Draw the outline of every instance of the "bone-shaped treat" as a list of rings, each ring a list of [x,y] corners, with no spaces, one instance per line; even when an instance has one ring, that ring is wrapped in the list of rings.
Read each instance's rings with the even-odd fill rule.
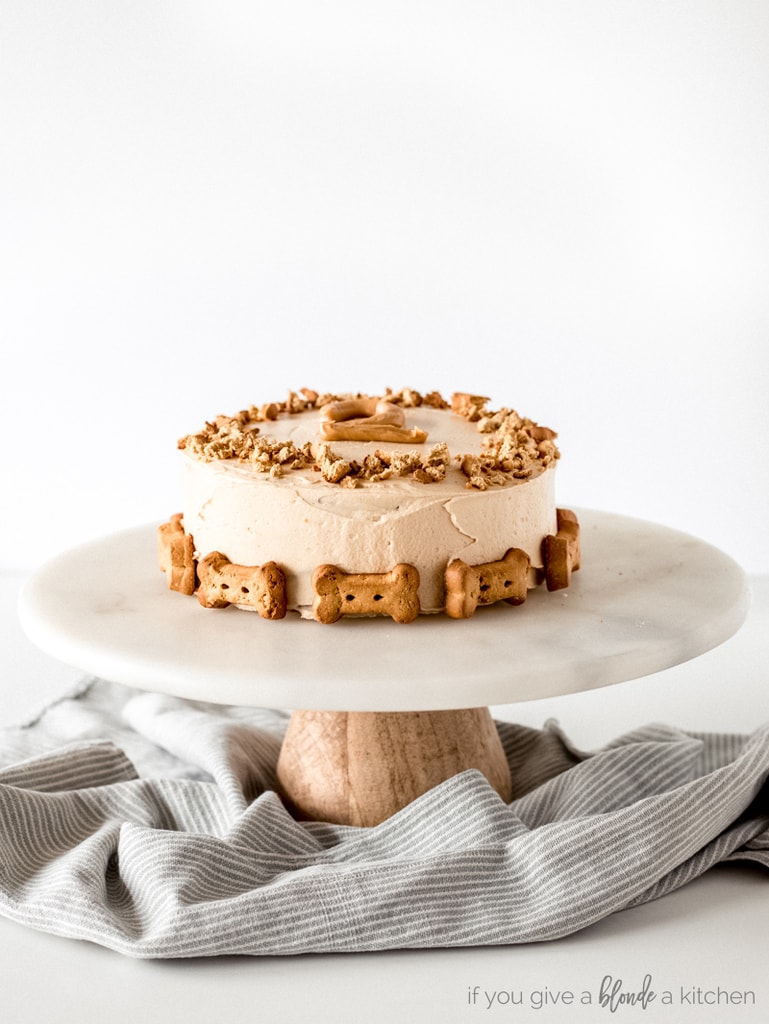
[[[420,614],[420,604],[418,595],[419,571],[412,565],[400,563],[387,573],[346,573],[337,566],[328,564],[320,565],[313,574],[313,586],[315,593],[313,604],[313,614],[320,623],[333,623],[343,616],[367,616],[388,615],[401,624],[411,622]]]
[[[410,429],[405,427],[405,415],[402,408],[385,399],[371,398],[339,400],[328,404],[321,409],[321,432],[326,440],[379,441],[401,443],[423,443],[427,438],[427,433],[417,428]]]
[[[571,510],[557,509],[557,534],[549,535],[544,539],[542,549],[547,589],[552,591],[569,587],[571,572],[579,570],[581,561],[580,542],[580,529],[577,517]]]
[[[334,401],[323,406],[321,410],[321,417],[324,422],[338,422],[354,420],[363,417],[376,423],[386,423],[402,427],[405,423],[405,414],[402,408],[387,400],[374,397],[367,397]]]
[[[528,554],[521,549],[511,547],[500,561],[470,565],[460,559],[453,559],[445,570],[445,584],[446,592],[445,611],[451,618],[470,618],[478,607],[502,601],[515,605],[523,603],[526,599],[530,561]]]
[[[172,516],[169,521],[160,525],[157,532],[159,568],[166,573],[168,588],[190,596],[194,593],[196,582],[196,565],[194,555],[194,542],[192,536],[185,533],[182,523],[182,515],[179,513]]]
[[[255,609],[262,618],[279,619],[285,616],[287,607],[285,577],[280,567],[274,562],[268,562],[261,566],[245,566],[232,563],[221,552],[211,552],[198,563],[199,584],[198,599],[202,606],[209,608],[221,608],[233,604]]]

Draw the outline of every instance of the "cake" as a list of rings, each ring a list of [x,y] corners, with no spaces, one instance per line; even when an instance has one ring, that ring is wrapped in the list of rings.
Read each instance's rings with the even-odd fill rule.
[[[568,586],[571,572],[579,568],[579,527],[575,514],[555,506],[555,468],[559,457],[555,432],[507,408],[491,410],[486,397],[456,392],[448,402],[437,392],[422,394],[410,389],[376,395],[322,395],[306,388],[283,401],[249,407],[233,416],[221,416],[179,441],[183,462],[183,509],[159,528],[159,560],[170,588],[197,597],[205,608],[235,606],[257,611],[263,618],[280,619],[289,611],[326,623],[348,616],[384,615],[408,623],[421,614],[445,613],[452,618],[469,618],[479,606],[503,601],[521,605],[529,590],[544,583],[550,591]]]

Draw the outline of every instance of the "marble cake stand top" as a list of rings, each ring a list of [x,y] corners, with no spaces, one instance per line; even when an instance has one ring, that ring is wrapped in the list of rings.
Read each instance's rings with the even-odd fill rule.
[[[168,591],[164,575],[157,569],[155,525],[147,525],[98,539],[55,558],[30,578],[20,597],[19,614],[28,636],[44,651],[89,673],[137,688],[225,704],[354,711],[405,711],[453,709],[512,703],[582,691],[645,676],[699,655],[723,642],[739,628],[748,612],[749,592],[743,570],[725,554],[703,541],[664,526],[605,512],[577,509],[581,526],[582,567],[567,590],[550,593],[540,587],[520,606],[498,605],[480,609],[467,621],[427,615],[406,626],[384,619],[346,619],[327,626],[292,615],[274,622],[233,607],[221,610],[203,609],[195,598]]]

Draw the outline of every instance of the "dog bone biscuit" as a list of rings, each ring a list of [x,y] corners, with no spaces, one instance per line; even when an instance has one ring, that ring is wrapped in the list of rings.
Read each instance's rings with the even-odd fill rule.
[[[459,559],[452,560],[446,568],[445,577],[446,597],[445,608],[446,614],[453,618],[470,618],[479,605],[488,605],[503,600],[512,605],[522,604],[526,599],[530,559],[526,552],[518,548],[510,548],[500,561],[470,565]]]
[[[325,564],[318,567],[313,574],[313,586],[315,593],[313,604],[313,615],[320,623],[333,623],[343,616],[365,616],[390,615],[395,622],[404,623],[412,622],[419,614],[420,604],[418,595],[419,575],[417,568],[401,562],[388,572],[380,574],[370,573],[346,573],[335,565]]]
[[[201,605],[208,608],[221,608],[233,604],[255,609],[262,618],[279,619],[285,616],[287,607],[285,578],[282,569],[273,561],[260,566],[244,566],[231,563],[221,552],[211,552],[198,563],[199,580],[198,599]]]
[[[377,441],[401,443],[423,443],[427,438],[427,434],[417,428],[410,429],[405,427],[405,415],[402,408],[385,399],[362,398],[335,401],[326,405],[321,409],[321,432],[326,440],[345,441]]]
[[[397,426],[403,426],[405,422],[405,414],[402,408],[387,400],[373,397],[342,400],[335,401],[325,405],[321,411],[322,421],[327,422],[340,422],[366,418],[378,423],[387,423]]]
[[[566,509],[557,509],[557,533],[546,537],[543,542],[542,552],[545,569],[545,578],[548,591],[552,591],[569,587],[571,572],[579,570],[581,561],[580,542],[580,530],[577,517],[574,512]]]
[[[176,513],[167,522],[160,525],[157,532],[158,546],[158,560],[161,571],[165,572],[169,589],[188,595],[194,594],[196,582],[196,565],[194,555],[194,542],[192,536],[185,533],[182,523],[182,514]]]

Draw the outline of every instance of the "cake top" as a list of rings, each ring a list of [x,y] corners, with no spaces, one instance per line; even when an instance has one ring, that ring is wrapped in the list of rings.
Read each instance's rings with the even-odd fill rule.
[[[555,432],[507,408],[491,411],[486,397],[457,391],[448,402],[436,391],[424,395],[408,387],[396,392],[387,389],[379,396],[356,394],[321,394],[309,389],[289,393],[285,401],[252,406],[232,416],[219,416],[198,432],[179,439],[178,446],[199,461],[236,460],[275,477],[296,470],[315,470],[326,482],[348,487],[406,476],[425,484],[442,480],[453,463],[465,477],[468,488],[482,489],[532,478],[554,464],[559,457]],[[453,421],[464,428],[455,444],[446,443]],[[472,424],[472,444],[467,443],[467,424]],[[441,421],[437,436],[432,428],[437,419]]]

